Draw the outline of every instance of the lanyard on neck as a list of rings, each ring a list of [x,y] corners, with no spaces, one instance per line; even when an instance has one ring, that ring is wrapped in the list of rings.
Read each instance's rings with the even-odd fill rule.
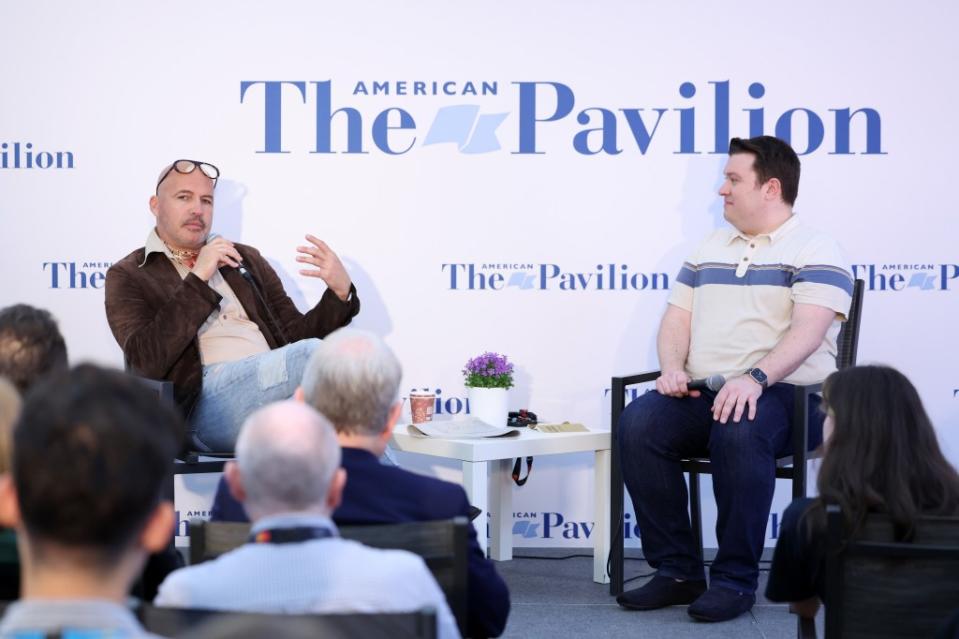
[[[329,538],[335,536],[333,531],[327,527],[294,527],[286,528],[266,529],[250,535],[248,539],[249,543],[261,543],[278,544],[297,543],[314,540]]]

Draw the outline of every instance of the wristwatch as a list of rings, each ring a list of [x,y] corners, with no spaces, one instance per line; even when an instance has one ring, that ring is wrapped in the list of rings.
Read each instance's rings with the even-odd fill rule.
[[[768,380],[767,376],[761,369],[753,367],[747,370],[745,374],[749,376],[752,380],[761,385],[764,390],[768,387]]]

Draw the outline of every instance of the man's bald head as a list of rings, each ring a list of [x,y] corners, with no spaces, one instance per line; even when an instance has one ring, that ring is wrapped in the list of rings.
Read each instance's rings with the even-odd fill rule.
[[[249,415],[242,428],[236,446],[236,466],[245,496],[243,501],[251,520],[283,512],[313,512],[329,515],[328,496],[340,463],[341,454],[335,431],[329,421],[314,409],[302,403],[289,400],[268,405]]]

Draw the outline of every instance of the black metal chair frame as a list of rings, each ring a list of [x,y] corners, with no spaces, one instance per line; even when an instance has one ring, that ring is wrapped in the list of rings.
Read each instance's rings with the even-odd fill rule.
[[[624,591],[624,546],[623,527],[625,490],[620,459],[618,423],[625,406],[626,387],[654,382],[661,375],[659,370],[639,374],[613,377],[610,390],[611,400],[611,503],[609,527],[610,541],[610,594],[615,596]],[[820,455],[807,452],[809,404],[810,397],[821,392],[823,384],[796,385],[792,423],[793,455],[777,459],[775,477],[792,480],[793,499],[806,496],[806,462]],[[851,306],[838,338],[837,368],[844,368],[856,364],[864,287],[864,280],[855,280]],[[694,539],[702,557],[703,542],[699,475],[713,473],[708,459],[689,459],[682,462],[683,471],[689,473],[690,518]]]
[[[173,475],[199,474],[223,472],[226,462],[233,458],[233,453],[209,453],[197,451],[184,451],[178,455],[174,468]],[[167,380],[157,380],[140,376],[135,376],[145,385],[155,391],[162,402],[168,402],[171,406],[175,404],[173,383]],[[174,495],[173,476],[171,476],[167,491],[172,500]],[[201,459],[201,457],[212,457],[217,459]]]

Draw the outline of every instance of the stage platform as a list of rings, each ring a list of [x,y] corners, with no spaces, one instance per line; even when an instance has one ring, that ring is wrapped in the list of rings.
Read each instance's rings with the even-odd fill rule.
[[[686,614],[686,607],[674,607],[648,612],[627,611],[619,607],[609,594],[608,585],[599,585],[588,578],[592,562],[591,549],[542,549],[516,548],[513,561],[497,562],[497,568],[509,585],[512,598],[512,611],[503,637],[521,639],[580,637],[590,639],[613,638],[631,638],[700,639],[704,638],[757,639],[791,638],[796,636],[796,617],[788,613],[787,605],[771,603],[760,596],[752,611],[735,620],[717,624],[696,623]],[[645,562],[638,560],[627,560],[626,577],[653,572]],[[565,557],[570,555],[583,555],[563,560],[531,559],[526,557]],[[627,589],[642,585],[646,579],[638,579],[627,583]],[[767,573],[763,572],[760,577],[760,592],[764,591]],[[822,610],[817,620],[818,636],[822,636]],[[627,550],[627,556],[638,557],[639,551]],[[706,549],[707,560],[715,554],[715,550]],[[763,557],[767,560],[771,558],[771,549]],[[766,560],[761,567],[769,569]]]

